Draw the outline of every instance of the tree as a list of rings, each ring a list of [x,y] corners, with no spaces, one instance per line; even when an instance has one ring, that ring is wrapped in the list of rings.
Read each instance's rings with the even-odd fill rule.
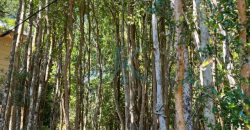
[[[213,69],[212,71],[213,61],[211,58],[212,58],[207,49],[208,49],[209,45],[209,31],[207,26],[206,25],[206,18],[204,10],[201,5],[203,1],[199,0],[195,0],[197,1],[193,1],[193,7],[194,12],[193,13],[195,22],[195,26],[198,31],[198,29],[200,30],[200,34],[198,34],[196,30],[194,33],[194,35],[195,43],[199,51],[200,58],[203,64],[200,67],[200,78],[201,84],[205,89],[207,92],[207,93],[211,95],[212,86],[214,85],[213,80]],[[209,95],[206,100],[204,111],[204,115],[207,124],[205,128],[208,130],[213,128],[208,127],[211,125],[215,125],[215,119],[213,111],[213,101],[211,97]],[[204,65],[205,64],[206,62],[206,65]]]
[[[231,1],[209,1],[199,0],[187,1],[181,0],[167,1],[161,0],[147,1],[125,0],[116,1],[112,0],[83,0],[79,1],[69,0],[15,0],[11,2],[4,0],[0,5],[5,5],[1,10],[5,11],[0,20],[11,26],[16,22],[15,32],[4,27],[0,26],[0,72],[2,76],[1,67],[6,64],[5,53],[10,45],[6,42],[14,39],[11,50],[9,70],[6,77],[0,77],[0,82],[6,80],[2,102],[0,102],[0,111],[1,115],[0,122],[1,130],[10,129],[51,129],[68,130],[72,129],[87,130],[91,129],[98,130],[137,130],[158,130],[176,129],[181,130],[201,130],[247,128],[249,124],[249,91],[248,87],[249,71],[248,20],[248,2],[243,0]],[[16,12],[14,8],[18,8],[18,14],[12,12]],[[1,87],[0,88],[0,97],[2,96]]]
[[[187,46],[185,42],[186,38],[188,34],[189,33],[185,32],[186,28],[186,24],[184,12],[184,2],[181,0],[176,0],[174,4],[174,8],[176,27],[176,36],[175,34],[176,40],[175,42],[177,54],[177,69],[176,80],[177,86],[175,94],[175,98],[176,122],[176,127],[178,130],[181,129],[186,129],[190,130],[192,129],[191,108],[191,100],[192,102],[191,95],[191,87],[188,78],[189,73],[188,68],[189,63]]]
[[[241,68],[241,77],[244,79],[241,87],[242,87],[243,90],[247,97],[250,97],[249,81],[250,75],[250,52],[249,54],[250,48],[248,44],[246,47],[244,47],[244,52],[243,56],[246,58],[243,58],[243,64]],[[247,44],[247,25],[246,8],[246,2],[243,0],[237,0],[238,15],[239,19],[240,27],[239,33],[240,39],[244,46]],[[247,113],[250,111],[249,108],[245,108]],[[245,126],[245,129],[249,129],[249,127],[247,126]]]
[[[154,50],[154,54],[156,77],[157,94],[157,101],[155,110],[155,114],[157,114],[159,119],[159,129],[162,130],[166,130],[166,121],[164,113],[163,99],[162,90],[162,85],[161,72],[160,55],[159,42],[158,38],[157,25],[157,18],[155,12],[153,12],[152,17],[152,32],[153,38]],[[154,1],[152,6],[154,10],[155,8],[156,1]]]
[[[12,101],[14,88],[13,88],[15,84],[13,84],[13,81],[17,82],[14,79],[14,72],[16,72],[18,68],[18,58],[15,58],[19,56],[18,51],[19,53],[19,47],[21,40],[22,31],[23,26],[19,26],[19,27],[15,29],[10,55],[10,62],[8,71],[7,75],[7,79],[5,84],[4,93],[2,104],[3,110],[2,109],[2,113],[0,116],[2,118],[0,118],[3,122],[0,123],[0,129],[7,129],[9,124],[9,120],[10,112]],[[25,4],[23,0],[19,0],[19,5],[18,12],[19,12],[17,15],[16,24],[23,20],[24,16],[24,12],[25,12],[24,8]]]
[[[69,69],[70,70],[69,66],[71,58],[71,54],[73,45],[73,16],[74,0],[69,0],[68,5],[69,3],[69,11],[67,17],[67,21],[66,38],[65,36],[66,42],[65,41],[66,47],[66,53],[65,60],[63,68],[63,72],[64,94],[64,113],[66,125],[66,129],[69,130],[70,130],[69,113],[69,97],[70,81],[69,77],[70,73]]]

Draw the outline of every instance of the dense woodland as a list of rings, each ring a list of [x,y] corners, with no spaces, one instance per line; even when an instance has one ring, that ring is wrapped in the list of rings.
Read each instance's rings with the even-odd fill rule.
[[[2,79],[0,125],[0,130],[237,130],[250,130],[250,11],[250,0],[244,0],[1,0],[0,7],[0,18],[11,16],[15,18],[14,34],[10,56],[9,70]],[[10,31],[6,30],[1,36],[5,35]]]

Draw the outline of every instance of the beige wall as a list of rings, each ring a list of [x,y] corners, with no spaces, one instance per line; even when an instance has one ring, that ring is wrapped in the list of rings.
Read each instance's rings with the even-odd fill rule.
[[[4,37],[0,37],[0,75],[5,75],[6,71],[7,73],[9,62],[9,58],[11,46],[12,39],[11,35],[8,35]]]

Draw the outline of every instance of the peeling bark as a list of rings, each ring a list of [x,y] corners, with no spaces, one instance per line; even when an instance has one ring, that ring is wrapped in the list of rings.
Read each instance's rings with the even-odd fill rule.
[[[156,90],[156,103],[155,114],[157,114],[159,122],[159,129],[162,130],[166,130],[166,120],[165,116],[163,100],[162,89],[162,81],[161,76],[162,72],[161,71],[160,54],[159,43],[158,36],[157,25],[157,21],[156,12],[153,12],[152,17],[152,34],[153,38],[154,56],[155,63],[156,85],[157,89]],[[155,9],[155,7],[156,1],[154,0],[154,2],[152,4],[153,9]]]
[[[194,21],[196,24],[196,30],[194,31],[195,43],[197,47],[200,52],[199,52],[202,63],[207,62],[209,64],[204,66],[202,64],[200,67],[200,78],[201,84],[205,89],[207,94],[210,95],[211,93],[211,88],[213,85],[213,73],[212,68],[213,62],[208,62],[210,61],[211,61],[211,56],[208,55],[207,50],[206,51],[209,41],[209,33],[208,28],[205,24],[206,17],[205,14],[204,10],[201,7],[201,0],[193,0],[193,9]],[[214,104],[213,106],[213,101],[211,97],[209,95],[206,100],[204,111],[204,117],[206,118],[205,128],[206,130],[210,130],[212,129],[209,125],[215,126],[215,117],[213,112],[212,111]],[[200,29],[200,34],[197,33],[198,29]]]

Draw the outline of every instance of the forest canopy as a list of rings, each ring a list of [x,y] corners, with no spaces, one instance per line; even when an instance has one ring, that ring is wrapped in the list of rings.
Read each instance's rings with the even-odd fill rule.
[[[8,51],[10,55],[8,59],[9,64],[7,72],[1,72],[0,81],[0,130],[148,130],[250,130],[250,0],[244,0],[1,0],[0,5],[0,23],[7,23],[5,27],[0,27],[0,40],[13,32],[11,47]]]

